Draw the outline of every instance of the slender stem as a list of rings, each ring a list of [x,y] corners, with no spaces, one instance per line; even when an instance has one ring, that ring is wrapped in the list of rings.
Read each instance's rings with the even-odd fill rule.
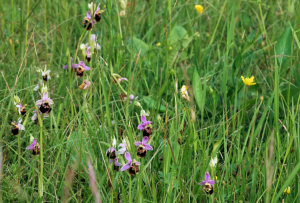
[[[20,138],[21,134],[20,136],[21,133],[19,133],[18,136],[18,182],[20,185],[20,170],[21,162],[20,164],[21,161],[20,159],[21,155],[21,145]]]
[[[39,139],[40,145],[40,169],[39,184],[38,188],[39,192],[39,196],[42,197],[43,195],[43,116],[42,116],[38,113],[37,112],[38,118],[38,119],[40,127],[40,141]],[[36,111],[39,112],[38,108],[36,106]]]

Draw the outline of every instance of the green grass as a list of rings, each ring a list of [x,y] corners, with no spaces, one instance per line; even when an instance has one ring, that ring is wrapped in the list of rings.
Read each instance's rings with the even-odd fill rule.
[[[119,0],[101,1],[101,5],[106,7],[101,20],[89,33],[81,26],[90,2],[75,0],[66,1],[52,0],[6,0],[0,3],[0,112],[0,139],[1,151],[0,202],[18,201],[23,202],[93,202],[94,198],[90,185],[88,165],[90,159],[95,171],[97,192],[103,202],[218,202],[299,202],[300,186],[299,176],[300,164],[300,81],[300,18],[297,14],[300,4],[295,0],[246,1],[238,0],[181,1],[167,0],[129,1],[125,17],[118,16],[121,9]],[[126,172],[114,172],[105,153],[115,137],[119,145],[122,141],[121,130],[130,143],[130,155],[141,162],[140,171],[136,176],[131,176]],[[83,58],[79,45],[88,41],[90,34],[96,34],[101,50],[94,54],[90,63],[91,71],[85,73],[84,80],[88,77],[92,84],[86,91],[78,88],[84,79],[76,77],[74,72],[61,68],[68,63],[70,57],[76,58],[76,63]],[[35,106],[35,102],[41,98],[40,93],[32,90],[42,77],[36,70],[46,66],[51,72],[51,79],[47,83],[49,94],[55,103],[48,119],[39,117],[37,125],[31,119]],[[137,129],[142,108],[150,114],[147,119],[152,121],[153,133],[150,143],[154,149],[143,159],[137,158],[134,142],[142,140],[142,132]],[[27,113],[23,118],[24,131],[15,136],[11,132],[11,123],[20,117],[14,103],[14,95],[18,95],[23,104],[27,104]],[[198,183],[203,180],[206,171],[216,178],[213,195],[207,196]],[[25,148],[30,144],[30,136],[36,137],[41,145],[41,155],[35,156]],[[135,94],[142,107],[121,100],[120,93]],[[245,87],[241,79],[241,75],[246,77],[255,76],[256,86]],[[184,100],[180,94],[181,85],[188,85],[190,101]],[[130,80],[117,85],[113,79],[114,72]],[[215,156],[219,157],[217,167],[212,169],[208,163]],[[204,11],[201,16],[194,8],[195,3],[203,5]],[[122,164],[127,163],[123,155],[117,155]],[[288,186],[292,189],[289,195],[283,193]],[[160,41],[161,47],[155,46]]]

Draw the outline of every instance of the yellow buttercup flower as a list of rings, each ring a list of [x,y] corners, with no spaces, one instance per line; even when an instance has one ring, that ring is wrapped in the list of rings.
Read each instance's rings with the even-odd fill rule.
[[[173,48],[171,45],[169,48],[170,52]]]
[[[243,82],[246,86],[252,86],[256,84],[255,82],[254,84],[254,76],[253,76],[249,78],[248,77],[244,78],[242,75],[241,78]]]
[[[195,5],[195,8],[199,14],[202,14],[203,12],[203,7],[200,5]]]
[[[161,43],[159,42],[155,45],[158,47],[162,46],[161,45]]]
[[[287,187],[286,189],[285,187],[284,194],[288,195],[292,192],[291,191],[290,187]]]

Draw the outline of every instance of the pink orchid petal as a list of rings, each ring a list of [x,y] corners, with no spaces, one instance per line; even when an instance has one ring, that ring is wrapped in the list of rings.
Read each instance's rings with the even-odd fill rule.
[[[141,121],[144,123],[147,122],[146,118],[143,114],[141,117]]]
[[[205,186],[206,181],[201,181],[199,184],[203,186]]]
[[[210,176],[209,172],[206,172],[205,175],[205,181],[209,181],[210,180]]]
[[[142,140],[142,143],[145,144],[148,142],[149,138],[150,137],[144,136]]]
[[[131,156],[129,152],[126,152],[125,154],[125,158],[129,161],[127,162],[132,162]]]
[[[139,146],[143,144],[142,142],[138,141],[134,143],[136,145],[134,146]]]
[[[130,163],[128,163],[124,165],[121,169],[121,171],[124,171],[129,169],[130,167]]]
[[[145,149],[149,151],[150,149],[150,151],[154,149],[149,145],[148,144],[144,144]]]

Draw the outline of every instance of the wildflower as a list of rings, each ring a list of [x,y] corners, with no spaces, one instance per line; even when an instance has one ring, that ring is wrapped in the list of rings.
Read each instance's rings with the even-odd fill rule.
[[[139,98],[137,97],[136,97],[132,94],[130,94],[129,97],[129,103],[131,104],[133,100]]]
[[[37,118],[38,118],[37,111],[33,111],[34,115],[31,117],[32,121],[36,122],[35,123],[36,125],[38,121]],[[43,115],[43,118],[45,118],[49,117],[49,114],[46,113],[42,114],[42,113],[39,109],[39,115]]]
[[[174,49],[173,48],[171,45],[169,48],[170,51]]]
[[[203,13],[203,6],[199,5],[195,5],[195,8],[198,13],[201,14]]]
[[[290,186],[289,185],[286,189],[285,187],[284,194],[289,195],[291,192]]]
[[[83,27],[87,29],[86,30],[90,31],[92,29],[94,21],[93,23],[93,21],[91,17],[91,12],[89,11],[87,11],[86,17],[84,19]]]
[[[107,149],[106,154],[109,159],[115,159],[116,157],[116,149],[113,147],[111,147]]]
[[[110,159],[109,163],[111,164],[112,162],[114,165],[114,169],[115,171],[119,171],[119,167],[121,166],[121,163],[119,163],[117,158],[113,159],[115,160]]]
[[[22,120],[23,119],[19,119],[18,122],[12,122],[12,127],[13,127],[11,131],[13,135],[17,135],[19,132],[19,130],[25,130],[25,127],[21,124]]]
[[[126,15],[126,10],[122,10],[121,12],[120,10],[119,16],[122,17]]]
[[[143,115],[141,115],[141,119],[142,123],[138,125],[138,129],[143,131],[143,136],[145,136],[150,137],[152,134],[152,130],[151,121],[147,121],[146,117]]]
[[[125,157],[126,158],[128,162],[121,168],[121,172],[122,171],[128,170],[130,175],[135,175],[139,172],[139,168],[140,162],[136,161],[137,160],[132,160],[130,155],[129,152],[126,152]]]
[[[20,103],[21,102],[20,98],[16,95],[14,97],[14,103],[15,105]]]
[[[120,78],[118,78],[119,83],[120,82],[124,81],[128,81],[128,79],[124,77]]]
[[[39,89],[39,82],[34,88],[33,90],[36,91],[40,90]]]
[[[102,49],[101,48],[101,46],[97,43],[96,39],[96,35],[95,34],[91,34],[90,39],[90,43],[92,44],[90,45],[93,49],[98,50]],[[87,43],[86,45],[88,45]]]
[[[136,97],[132,94],[130,94],[129,97],[129,102],[131,105],[133,100],[139,98],[137,97]],[[126,94],[121,94],[120,96],[123,101],[125,102],[127,99],[127,98]]]
[[[86,50],[86,55],[85,57],[88,63],[89,61],[90,63],[91,57],[90,47],[87,47]]]
[[[150,137],[144,136],[146,137],[143,137],[142,141],[135,142],[135,146],[138,146],[137,155],[140,157],[145,157],[147,152],[147,151],[152,150],[154,149],[148,144],[145,144],[148,142],[149,138]]]
[[[142,108],[141,103],[137,101],[134,101],[134,105],[138,107]]]
[[[149,116],[149,114],[150,113],[146,112],[143,108],[140,113],[141,117],[142,115],[146,116]]]
[[[27,150],[32,150],[33,155],[39,155],[40,153],[40,146],[37,142],[37,139],[35,138],[32,143],[32,144],[27,147]]]
[[[100,22],[101,18],[101,14],[105,11],[104,10],[100,10],[100,3],[97,7],[97,8],[94,14],[94,19],[95,17],[96,22]]]
[[[42,73],[42,77],[45,82],[47,82],[47,80],[51,79],[50,74],[51,71],[46,69],[46,66],[44,70],[39,69],[37,72],[41,72]]]
[[[125,10],[127,6],[127,0],[119,0],[120,6],[122,10]]]
[[[264,96],[261,96],[260,99],[263,103],[264,100]]]
[[[91,82],[87,79],[85,79],[81,85],[79,87],[80,89],[84,89],[88,88],[91,84]]]
[[[77,76],[82,77],[84,75],[84,71],[89,71],[90,69],[90,67],[86,66],[84,63],[84,61],[80,61],[79,64],[73,64],[73,65],[72,67],[76,69]]]
[[[120,143],[118,147],[120,148],[118,151],[119,154],[124,154],[126,152],[127,148],[126,140],[124,138],[121,144]]]
[[[213,186],[215,183],[215,181],[210,179],[210,175],[209,172],[206,172],[205,175],[205,180],[201,182],[200,181],[200,185],[204,186],[203,189],[207,194],[212,194],[213,192]]]
[[[256,84],[255,82],[254,84],[254,76],[253,76],[249,78],[248,77],[244,78],[242,75],[241,78],[243,82],[246,86],[252,86]]]
[[[53,100],[48,97],[48,92],[44,92],[43,95],[42,99],[37,101],[36,104],[39,110],[43,113],[50,113],[50,112],[52,109],[50,105],[54,104]]]
[[[95,2],[92,2],[88,4],[88,8],[90,9],[92,13],[94,12],[96,8],[96,4],[93,3]]]
[[[16,104],[16,106],[18,109],[19,114],[21,115],[25,115],[26,113],[26,107],[24,106],[20,103],[18,104]]]
[[[217,155],[216,157],[211,159],[209,164],[211,168],[213,168],[217,165],[218,161]]]
[[[190,101],[190,99],[188,93],[188,87],[185,85],[183,85],[180,91],[181,93],[182,98],[187,99],[185,100]]]
[[[159,42],[155,45],[158,47],[162,46],[161,45],[161,43]]]

